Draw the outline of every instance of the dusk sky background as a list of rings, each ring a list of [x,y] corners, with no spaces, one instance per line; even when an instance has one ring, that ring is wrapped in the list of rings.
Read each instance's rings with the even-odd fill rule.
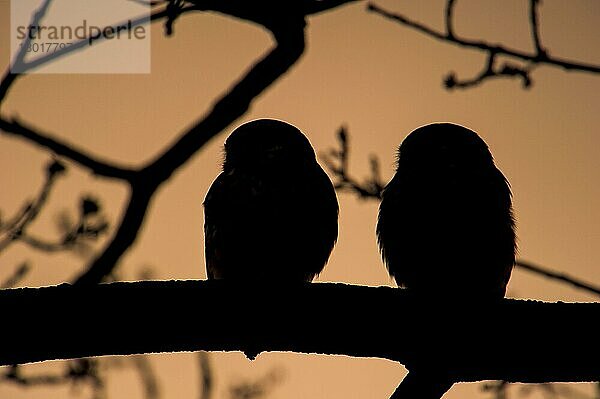
[[[600,281],[600,158],[597,153],[600,146],[600,75],[541,65],[532,72],[533,86],[525,91],[518,79],[493,79],[471,89],[447,91],[441,83],[450,70],[463,79],[477,75],[485,61],[485,54],[438,41],[366,11],[366,3],[358,2],[308,19],[306,53],[289,72],[267,89],[252,105],[250,111],[215,138],[169,180],[156,195],[138,239],[117,269],[123,280],[136,280],[149,269],[154,279],[205,279],[202,201],[222,162],[222,145],[229,132],[242,122],[263,117],[283,119],[303,130],[318,153],[337,146],[335,133],[343,124],[351,136],[351,173],[361,179],[369,174],[368,156],[377,154],[386,183],[393,174],[396,149],[405,136],[419,126],[440,120],[462,124],[478,132],[490,147],[498,166],[512,184],[520,258],[598,285]],[[137,167],[153,158],[199,117],[272,45],[267,31],[255,25],[214,13],[193,13],[176,20],[174,36],[165,38],[163,23],[151,25],[151,74],[32,74],[17,80],[3,104],[2,115],[15,116],[102,158]],[[388,398],[406,371],[401,365],[386,360],[267,352],[252,363],[237,353],[211,353],[217,386],[214,398],[227,398],[227,386],[243,379],[259,378],[274,368],[281,371],[281,382],[274,387],[268,398]],[[378,201],[361,201],[354,195],[340,192],[340,236],[328,265],[317,281],[369,285],[393,285],[380,259],[374,235]],[[552,56],[600,65],[600,2],[596,0],[545,0],[540,7],[541,37]],[[527,0],[486,1],[457,1],[455,27],[457,35],[532,51]],[[68,173],[57,182],[49,203],[30,231],[38,236],[57,237],[56,218],[62,211],[76,212],[80,196],[91,194],[101,203],[109,221],[116,223],[126,199],[126,185],[95,176],[67,161]],[[24,140],[0,134],[0,211],[3,219],[17,212],[25,200],[33,197],[43,182],[45,166],[52,156]],[[72,253],[51,255],[37,252],[20,243],[0,253],[0,282],[25,260],[33,267],[21,286],[43,286],[72,281],[88,261]],[[198,396],[197,363],[193,353],[151,355],[164,398],[193,398]],[[509,284],[509,296],[553,301],[598,301],[598,297],[516,268]],[[444,1],[379,1],[375,4],[443,30]],[[0,398],[41,398],[86,397],[86,393],[54,388],[22,389],[6,383],[0,385]],[[109,381],[109,399],[141,397],[139,381],[131,371],[114,371]],[[0,54],[3,72],[8,68],[10,57],[10,1],[0,0]],[[448,399],[489,398],[479,384],[457,384],[444,396]],[[205,303],[189,303],[190,312],[201,321]],[[57,366],[54,361],[32,366],[32,371]],[[94,246],[99,252],[109,240],[108,234]],[[577,383],[576,390],[591,393],[591,386]]]

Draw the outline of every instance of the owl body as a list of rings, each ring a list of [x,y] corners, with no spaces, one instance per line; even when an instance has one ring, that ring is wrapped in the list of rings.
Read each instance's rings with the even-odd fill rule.
[[[204,201],[205,217],[205,253],[208,278],[249,281],[274,281],[281,282],[310,281],[322,271],[329,258],[338,235],[338,206],[336,194],[330,179],[318,164],[313,150],[308,140],[296,127],[280,121],[264,119],[250,122],[237,128],[226,141],[223,170],[211,186]]]
[[[398,165],[395,175],[383,191],[377,226],[378,243],[388,270],[398,284],[414,293],[430,296],[490,298],[504,297],[515,259],[516,248],[510,186],[501,172],[497,169],[487,146],[475,132],[461,126],[447,123],[426,125],[414,131],[401,144],[398,154]]]

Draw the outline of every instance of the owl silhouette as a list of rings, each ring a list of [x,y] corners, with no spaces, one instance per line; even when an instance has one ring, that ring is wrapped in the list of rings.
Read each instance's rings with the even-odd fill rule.
[[[456,297],[500,298],[504,296],[515,260],[516,244],[510,185],[499,169],[495,166],[492,155],[484,141],[473,131],[459,125],[447,123],[435,123],[418,128],[408,135],[399,147],[396,173],[383,191],[376,230],[380,250],[389,273],[399,285],[418,295]]]
[[[287,283],[310,282],[322,271],[328,260],[338,236],[338,204],[336,194],[330,179],[317,162],[314,150],[306,136],[297,127],[282,121],[271,119],[259,119],[243,124],[234,130],[226,140],[224,147],[224,159],[222,171],[212,184],[204,200],[205,226],[204,224],[206,271],[209,279],[222,279],[246,282]]]
[[[471,301],[475,303],[498,300],[504,297],[515,259],[516,249],[515,226],[512,208],[512,197],[509,183],[494,163],[492,155],[486,144],[475,132],[462,126],[449,123],[434,123],[419,128],[410,133],[399,147],[395,174],[383,191],[376,230],[379,247],[387,269],[398,285],[418,298],[448,301]],[[392,398],[439,398],[453,383],[443,377],[446,371],[426,366],[419,369],[411,370]]]

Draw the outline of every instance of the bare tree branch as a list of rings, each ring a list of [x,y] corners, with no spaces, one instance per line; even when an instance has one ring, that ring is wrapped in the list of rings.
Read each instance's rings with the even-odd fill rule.
[[[492,393],[494,399],[504,399],[524,397],[523,398],[529,397],[535,392],[541,392],[544,398],[549,398],[588,399],[600,399],[600,395],[594,393],[590,394],[586,394],[578,390],[574,387],[565,384],[555,383],[530,384],[518,387],[515,387],[516,395],[509,395],[509,387],[515,386],[506,381],[494,381],[492,382],[487,382],[482,384],[482,391]]]
[[[478,75],[470,79],[463,79],[459,80],[456,76],[454,72],[450,72],[446,77],[444,81],[445,88],[467,88],[479,85],[486,79],[498,78],[515,77],[521,79],[523,88],[528,88],[532,85],[532,81],[530,75],[536,65],[534,64],[524,67],[509,63],[505,63],[499,68],[495,66],[498,52],[490,51],[487,55],[487,60],[485,65]]]
[[[0,82],[0,105],[1,105],[9,89],[14,82],[21,74],[11,72],[14,70],[23,70],[25,61],[24,60],[27,53],[27,50],[32,39],[32,35],[28,34],[24,40],[22,45],[19,51],[16,55],[11,66],[7,70],[4,76]],[[42,4],[33,14],[29,26],[38,26],[45,15],[52,1],[53,0],[45,0]]]
[[[487,382],[482,384],[482,391],[487,392],[491,392],[494,396],[495,399],[508,399],[507,389],[510,384],[506,381],[499,380],[501,381],[497,381]]]
[[[4,233],[4,238],[0,240],[0,252],[4,250],[12,243],[22,238],[25,233],[28,226],[36,219],[47,200],[57,177],[64,173],[65,169],[63,165],[54,159],[46,168],[46,177],[40,192],[34,200],[26,203],[18,213],[7,222],[0,221],[0,233]]]
[[[87,196],[81,199],[80,207],[77,221],[73,222],[66,216],[58,222],[58,227],[62,230],[61,239],[57,241],[51,241],[37,237],[28,232],[29,226],[35,221],[47,202],[57,177],[65,173],[66,169],[64,165],[57,160],[52,160],[46,167],[46,176],[40,192],[34,200],[25,202],[20,211],[7,221],[0,220],[0,234],[4,237],[0,238],[0,253],[11,244],[18,241],[40,251],[49,252],[55,252],[69,250],[74,250],[82,254],[89,250],[89,242],[96,239],[108,230],[108,223],[100,211],[100,206],[96,200]],[[14,273],[17,273],[6,282],[10,285],[15,284],[28,272],[28,268],[21,268]]]
[[[21,374],[21,365],[12,365],[8,368],[7,368],[5,373],[0,376],[0,381],[9,381],[22,386],[45,385],[55,385],[64,383],[69,378],[62,374],[47,374],[31,376],[26,377]]]
[[[0,288],[5,289],[14,287],[26,276],[30,269],[30,265],[26,262],[18,266],[13,273],[0,284]]]
[[[384,358],[400,362],[410,368],[426,362],[435,362],[437,368],[448,368],[454,381],[477,381],[487,379],[501,379],[512,382],[593,381],[600,377],[599,349],[595,324],[600,311],[600,303],[550,303],[508,299],[492,303],[457,303],[444,299],[434,302],[426,302],[410,296],[402,289],[325,283],[288,286],[264,286],[238,285],[220,281],[148,281],[131,283],[115,283],[86,287],[63,285],[53,287],[0,290],[0,308],[4,309],[3,320],[11,328],[3,331],[4,338],[0,343],[0,365],[64,358],[140,353],[209,350],[225,351],[242,350],[251,347],[263,351],[286,351]],[[197,317],[190,317],[190,303],[212,303],[203,309],[203,325],[199,327]],[[285,313],[272,306],[273,298],[286,305]],[[44,330],[33,340],[23,332]],[[51,315],[53,328],[43,328]],[[86,340],[77,339],[82,330],[88,334]],[[84,304],[84,309],[73,309],[73,303]],[[98,314],[103,314],[103,323],[98,323]],[[244,301],[230,301],[237,297]]]
[[[239,382],[230,387],[230,399],[260,399],[267,396],[274,386],[280,383],[282,379],[282,374],[279,369],[275,368],[256,380]]]
[[[150,363],[150,360],[145,356],[141,356],[133,356],[129,358],[133,364],[136,368],[140,377],[144,391],[146,399],[156,399],[160,398],[160,391],[158,383],[158,379]]]
[[[447,0],[446,7],[445,23],[446,25],[446,33],[449,38],[453,38],[455,37],[454,28],[454,7],[456,3],[455,0]]]
[[[105,388],[107,379],[106,370],[111,369],[117,369],[126,366],[133,366],[137,371],[141,381],[145,399],[160,399],[160,391],[157,377],[147,356],[135,355],[123,359],[109,358],[85,358],[69,360],[62,364],[63,370],[59,372],[46,371],[39,374],[32,374],[23,372],[23,365],[12,365],[4,369],[4,373],[0,373],[0,383],[11,383],[24,387],[69,385],[73,387],[84,384],[88,385],[92,390],[92,397],[97,399],[106,398]]]
[[[105,41],[106,37],[102,36],[98,37],[92,44],[88,38],[75,41],[69,45],[54,52],[45,54],[29,61],[25,61],[27,45],[31,40],[32,35],[28,34],[22,45],[20,51],[15,57],[11,67],[7,69],[5,75],[0,83],[0,106],[7,94],[14,81],[26,73],[56,60],[74,52],[84,50],[93,45],[97,45]],[[114,26],[124,26],[130,29],[152,22],[164,19],[168,22],[172,15],[172,11],[166,8],[153,12],[149,16],[145,16],[132,20],[122,21]],[[39,26],[52,0],[46,0],[39,10],[35,12],[34,17],[29,25],[30,29],[34,27]],[[197,6],[185,6],[178,11],[178,15],[198,10]]]
[[[46,372],[41,374],[27,375],[22,372],[22,365],[14,364],[7,368],[4,373],[0,374],[0,382],[8,382],[25,387],[55,385],[68,385],[75,386],[82,383],[89,384],[96,392],[95,397],[101,396],[104,386],[98,365],[100,359],[84,358],[80,359],[74,359],[64,363],[64,370],[59,373]]]
[[[58,225],[61,235],[61,239],[53,241],[34,236],[29,233],[24,231],[19,236],[19,241],[26,244],[35,249],[46,252],[55,252],[73,250],[79,254],[86,255],[90,250],[90,241],[95,240],[101,235],[108,231],[108,223],[100,210],[98,202],[94,199],[90,197],[83,197],[80,206],[76,222],[72,220],[68,213],[64,212],[58,220]]]
[[[545,277],[563,282],[573,286],[579,289],[585,290],[598,296],[600,296],[600,287],[597,287],[590,283],[584,282],[577,278],[568,275],[563,273],[550,271],[546,268],[524,260],[518,259],[515,265],[522,269],[527,270]]]
[[[12,120],[0,117],[0,130],[7,134],[23,138],[35,144],[45,148],[55,154],[74,162],[83,167],[88,169],[96,175],[110,178],[114,178],[126,181],[131,181],[135,175],[135,170],[103,161],[88,154],[72,145],[60,141],[49,134],[41,131],[15,119]]]
[[[547,53],[543,47],[541,43],[541,38],[539,30],[539,18],[538,7],[542,0],[530,0],[530,26],[532,37],[533,42],[536,54],[541,54],[546,55]]]
[[[337,136],[340,149],[332,149],[326,152],[320,153],[320,159],[326,167],[334,175],[334,187],[339,191],[348,191],[358,194],[359,198],[364,199],[375,198],[380,199],[384,184],[381,178],[378,158],[373,154],[370,159],[371,176],[361,183],[349,174],[349,138],[346,127],[342,126],[338,131]]]
[[[539,23],[538,10],[539,0],[530,0],[530,27],[535,51],[531,53],[509,48],[501,45],[494,45],[481,40],[471,40],[458,37],[454,31],[453,20],[453,12],[456,0],[447,0],[446,7],[446,32],[441,32],[422,23],[413,20],[404,15],[388,11],[371,2],[367,5],[368,10],[400,24],[416,30],[432,38],[464,47],[477,49],[487,54],[487,62],[481,72],[475,78],[464,80],[457,79],[454,73],[450,72],[444,80],[445,88],[467,88],[480,84],[489,78],[508,77],[516,77],[521,79],[525,89],[531,87],[532,81],[530,74],[536,66],[543,64],[562,68],[566,70],[595,73],[600,73],[600,66],[583,62],[569,60],[551,56],[542,45],[539,30]],[[506,63],[497,67],[494,62],[499,55],[524,61],[529,65],[521,66],[512,63]]]
[[[199,399],[211,399],[213,391],[213,374],[212,367],[210,363],[210,353],[203,351],[198,351],[198,363],[200,379],[200,392]]]

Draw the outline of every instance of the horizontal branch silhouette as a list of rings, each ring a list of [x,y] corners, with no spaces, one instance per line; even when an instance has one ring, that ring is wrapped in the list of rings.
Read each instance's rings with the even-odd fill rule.
[[[275,286],[237,285],[221,281],[147,281],[127,283],[114,283],[85,287],[63,284],[59,286],[0,290],[0,300],[5,328],[0,343],[0,365],[94,356],[187,351],[234,351],[252,348],[258,351],[285,351],[384,358],[399,362],[409,367],[431,361],[450,369],[455,381],[474,381],[492,379],[520,382],[595,381],[600,375],[600,348],[597,344],[596,320],[600,314],[600,303],[552,303],[518,300],[505,300],[485,305],[480,303],[422,302],[398,288],[356,286],[330,283]]]

